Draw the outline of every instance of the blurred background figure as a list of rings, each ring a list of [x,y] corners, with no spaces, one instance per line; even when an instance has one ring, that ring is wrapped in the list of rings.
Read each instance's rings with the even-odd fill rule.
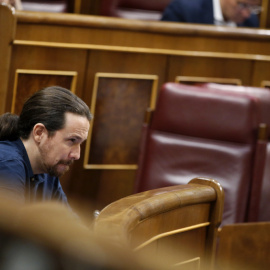
[[[2,199],[0,190],[0,270],[20,270],[24,269],[31,270],[69,270],[73,269],[82,270],[90,269],[101,270],[164,270],[153,263],[151,259],[147,260],[140,259],[130,250],[117,246],[110,242],[105,238],[95,235],[91,228],[88,227],[63,205],[57,202],[42,202],[35,204],[29,204],[23,205],[7,199]],[[92,221],[88,219],[88,224]]]
[[[15,9],[22,10],[22,7],[21,0],[0,0],[0,4],[6,4],[11,6],[15,8]]]
[[[206,24],[223,25],[232,26],[255,27],[259,27],[259,22],[258,15],[261,11],[261,0],[240,0],[242,1],[234,0],[173,0],[165,9],[161,20],[166,21],[182,22],[191,23]]]

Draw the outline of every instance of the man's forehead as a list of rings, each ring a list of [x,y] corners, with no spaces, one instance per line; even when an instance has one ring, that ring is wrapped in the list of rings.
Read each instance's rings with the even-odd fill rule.
[[[78,119],[82,119],[86,120],[85,119],[89,122],[89,121],[86,116],[70,112],[66,112],[65,115],[64,120],[65,118],[65,123],[67,122],[78,121]]]
[[[89,130],[90,123],[87,117],[80,115],[68,112],[66,113],[65,114],[65,123],[63,129],[68,130],[66,129],[70,130],[84,132]]]

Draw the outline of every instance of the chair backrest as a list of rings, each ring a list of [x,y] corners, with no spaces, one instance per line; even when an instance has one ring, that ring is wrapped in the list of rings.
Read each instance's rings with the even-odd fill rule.
[[[101,15],[118,17],[130,19],[158,20],[160,20],[162,15],[163,11],[171,0],[146,0],[148,1],[142,0],[100,0],[100,10],[99,14]]]
[[[207,88],[209,92],[210,91],[219,91],[227,95],[234,95],[236,94],[250,96],[248,97],[257,99],[257,101],[259,105],[259,112],[260,122],[265,123],[269,126],[270,126],[270,90],[269,88],[264,88],[254,87],[235,85],[223,84],[209,83],[205,83],[207,84],[203,84],[200,86]],[[268,137],[270,141],[270,130],[268,130]]]
[[[220,184],[213,179],[196,178],[191,180],[188,184],[169,187],[152,190],[132,195],[119,200],[109,205],[102,210],[96,220],[94,226],[94,231],[98,234],[105,235],[113,242],[118,245],[133,249],[134,251],[153,256],[159,264],[168,266],[163,269],[169,269],[168,265],[182,265],[183,269],[210,269],[214,259],[216,243],[217,229],[221,222],[223,209],[224,195],[223,190]],[[202,268],[197,267],[201,264]]]
[[[257,270],[255,269],[265,270],[269,269],[270,265],[269,246],[270,248],[270,222],[259,222],[255,223],[242,223],[227,225],[222,228],[218,235],[218,246],[216,260],[216,269],[225,270],[238,270],[242,269],[249,270]]]
[[[250,190],[255,171],[258,176],[264,167],[254,168],[254,162],[257,149],[257,134],[259,127],[260,119],[258,115],[258,100],[244,95],[227,95],[219,91],[207,91],[205,87],[184,85],[173,83],[166,83],[161,89],[155,110],[149,125],[145,127],[144,137],[142,139],[141,152],[137,177],[135,184],[135,192],[139,192],[171,185],[184,184],[187,178],[192,178],[197,176],[213,178],[220,182],[225,191],[225,202],[223,220],[223,225],[238,222],[244,222],[248,213],[248,206],[250,195]],[[264,151],[267,146],[264,145],[260,151]]]
[[[270,191],[270,132],[270,89],[268,88],[249,87],[245,86],[225,85],[219,84],[210,83],[203,85],[209,90],[216,91],[220,91],[228,95],[234,94],[247,95],[258,100],[260,123],[266,123],[267,127],[266,132],[267,141],[266,152],[266,157],[262,160],[258,160],[259,163],[264,166],[264,171],[260,170],[263,173],[261,177],[262,179],[258,182],[258,177],[254,177],[254,181],[253,186],[251,189],[253,201],[252,203],[258,211],[252,209],[253,206],[251,204],[250,217],[249,221],[270,221],[270,207],[269,203]]]

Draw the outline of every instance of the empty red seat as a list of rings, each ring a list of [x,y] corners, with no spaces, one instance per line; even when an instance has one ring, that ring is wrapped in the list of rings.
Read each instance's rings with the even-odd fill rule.
[[[258,99],[245,95],[234,94],[228,95],[220,91],[207,91],[207,87],[191,86],[174,83],[167,83],[161,89],[157,103],[156,109],[153,113],[151,122],[145,128],[144,137],[142,138],[141,153],[137,178],[135,182],[135,192],[139,192],[160,187],[186,183],[188,179],[196,177],[209,177],[217,180],[223,186],[225,193],[225,202],[223,220],[223,224],[247,221],[251,187],[254,177],[260,182],[265,163],[256,164],[256,157],[265,157],[266,143],[261,143],[256,139],[260,123]]]
[[[259,108],[259,112],[260,122],[266,123],[267,127],[267,144],[266,155],[264,163],[265,167],[262,178],[262,184],[260,187],[256,178],[254,180],[251,197],[253,198],[253,204],[259,204],[259,208],[257,213],[255,211],[250,210],[250,221],[270,221],[270,207],[269,203],[270,191],[270,135],[270,89],[266,88],[250,87],[245,86],[225,85],[219,84],[210,83],[203,85],[210,91],[219,91],[225,94],[229,95],[234,94],[247,95],[258,100]],[[255,208],[256,210],[258,207],[256,205]],[[263,161],[258,160],[259,163]]]

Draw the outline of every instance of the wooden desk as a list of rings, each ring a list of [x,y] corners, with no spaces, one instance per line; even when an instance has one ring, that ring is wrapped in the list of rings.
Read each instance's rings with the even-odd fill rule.
[[[94,224],[94,230],[97,234],[104,237],[117,246],[121,246],[128,250],[131,249],[147,257],[153,257],[158,264],[163,266],[162,269],[170,269],[173,264],[173,269],[212,269],[215,253],[217,231],[222,219],[224,196],[223,190],[220,184],[214,180],[205,178],[195,178],[185,185],[177,185],[170,187],[161,188],[135,194],[121,199],[109,205],[101,211]]]

